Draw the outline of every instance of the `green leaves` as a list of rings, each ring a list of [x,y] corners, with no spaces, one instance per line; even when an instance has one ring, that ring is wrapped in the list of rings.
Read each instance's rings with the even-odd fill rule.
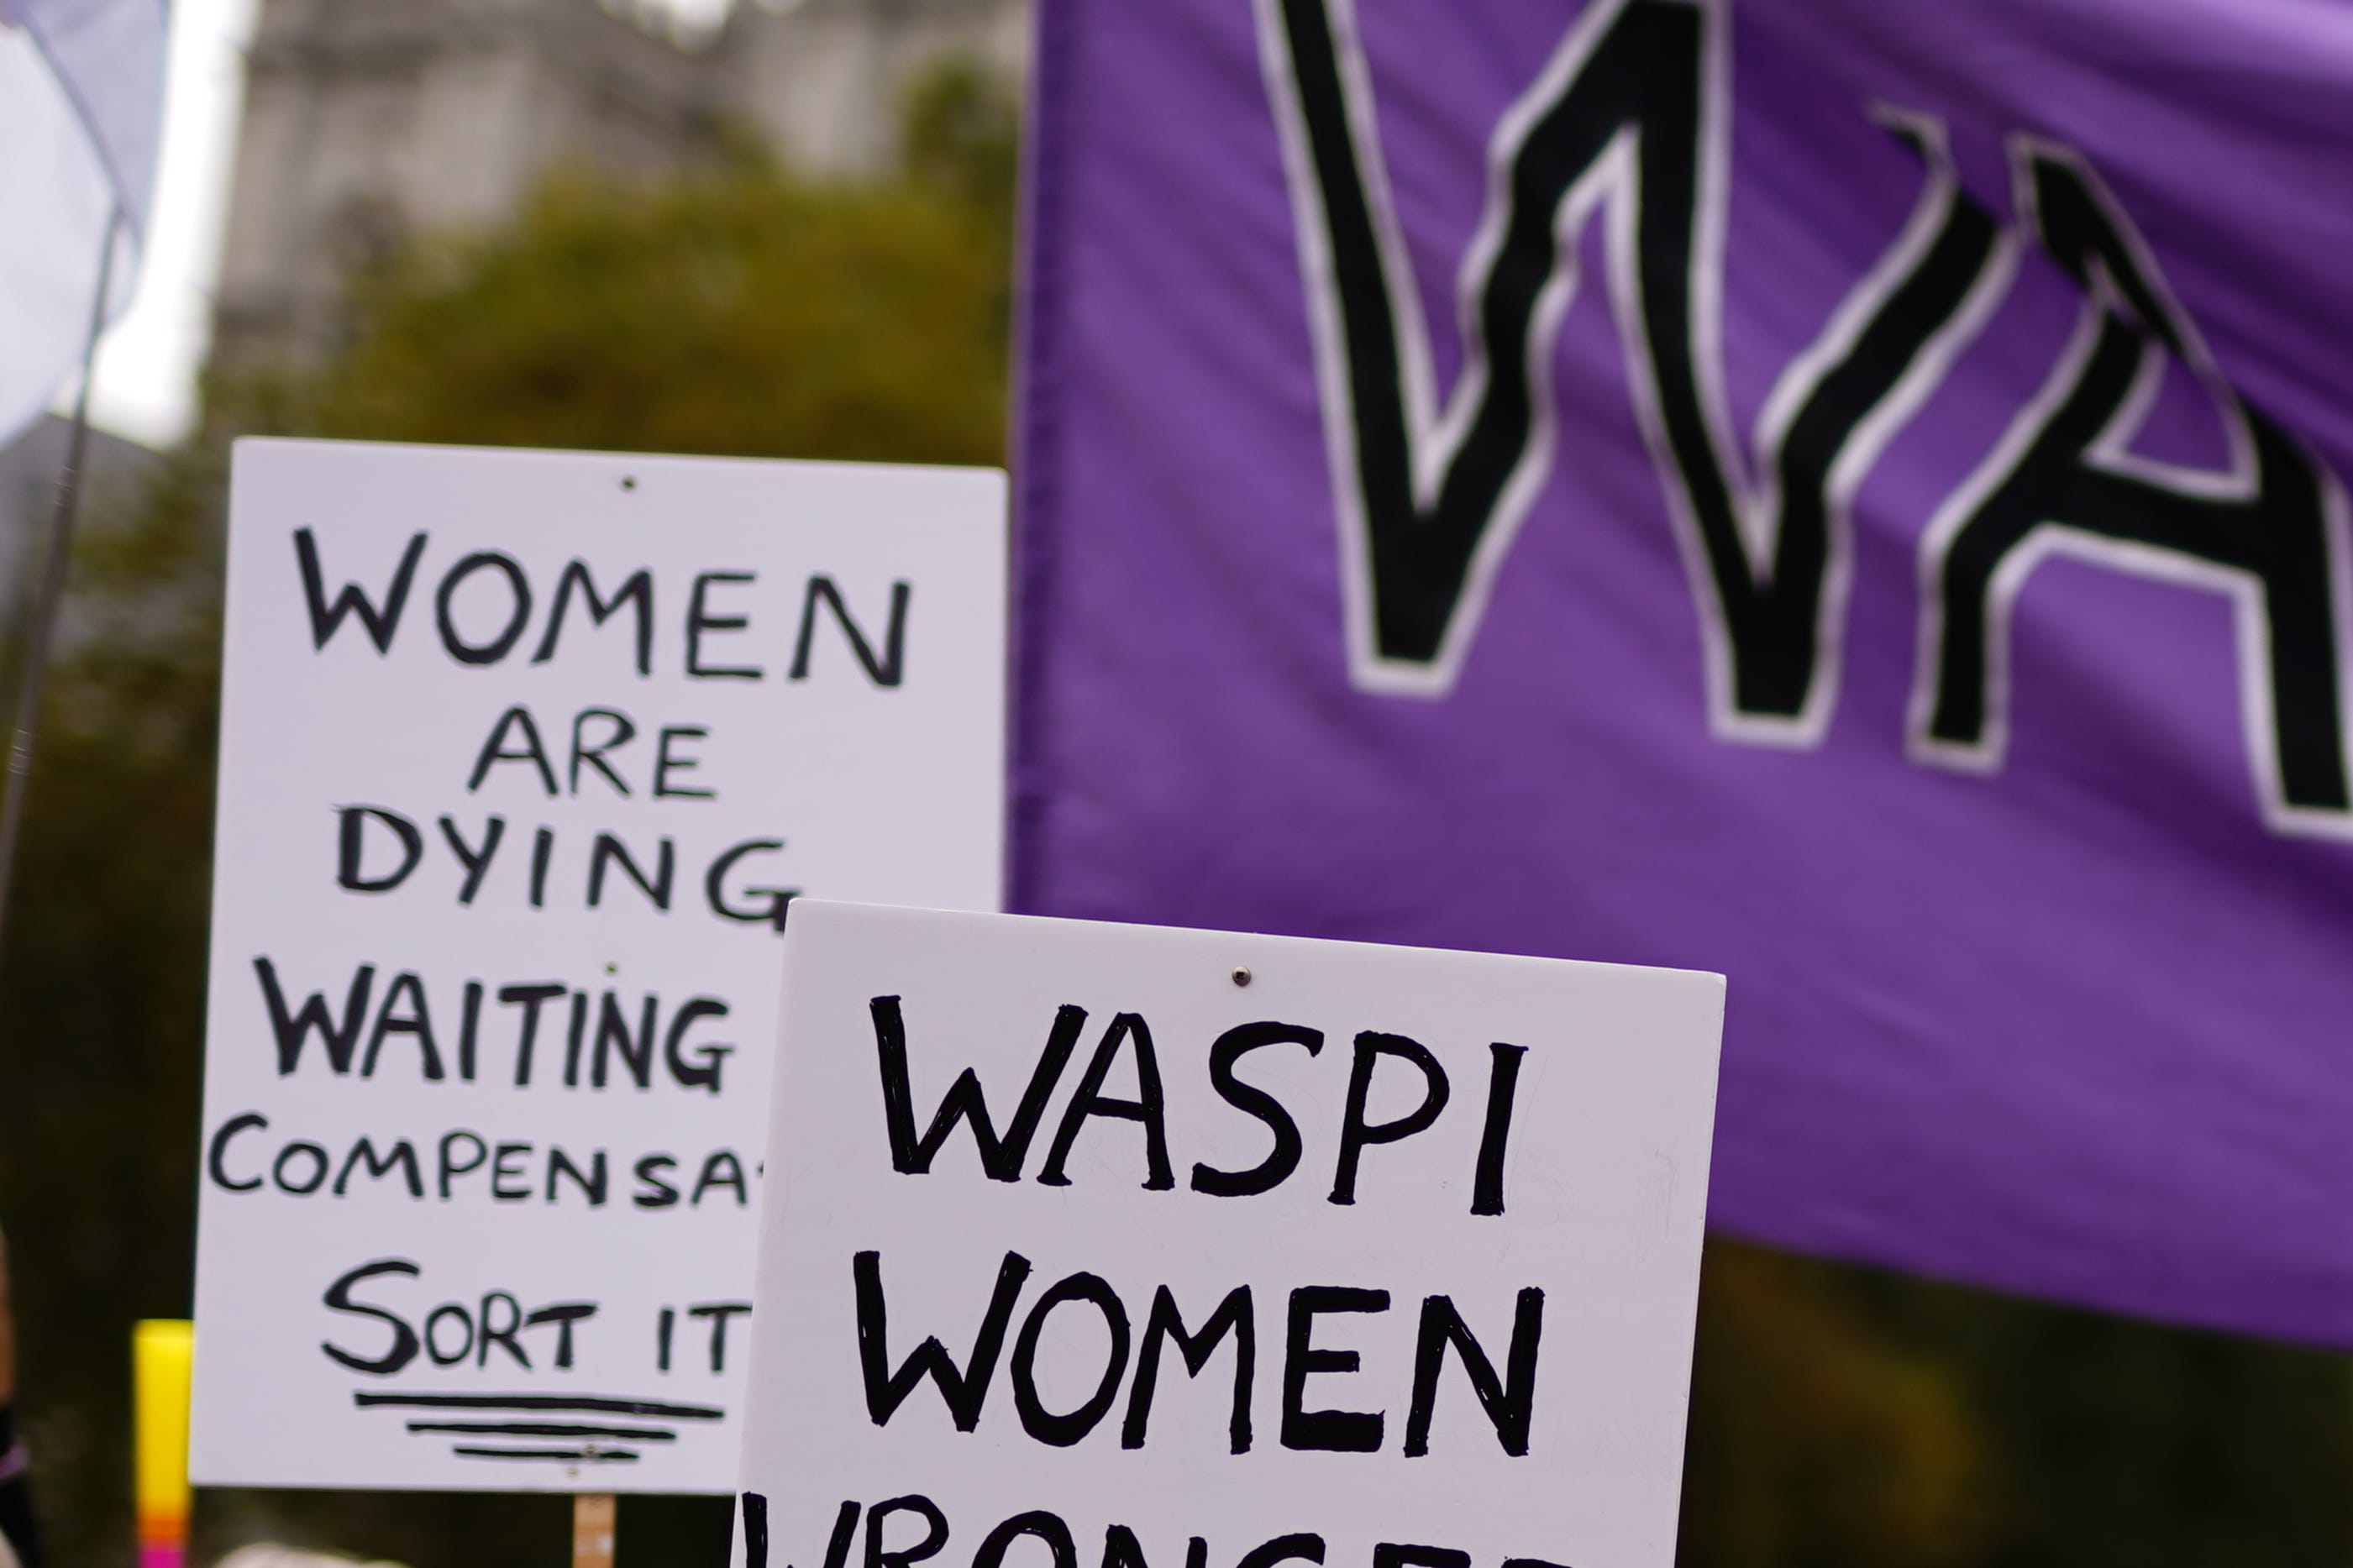
[[[356,341],[317,377],[263,390],[280,429],[353,438],[976,464],[1002,461],[1007,421],[1015,124],[1001,90],[969,68],[949,67],[920,84],[910,102],[905,173],[874,184],[815,184],[748,154],[682,184],[654,188],[577,173],[554,180],[509,229],[429,241],[358,284]],[[257,390],[227,387],[230,404]]]

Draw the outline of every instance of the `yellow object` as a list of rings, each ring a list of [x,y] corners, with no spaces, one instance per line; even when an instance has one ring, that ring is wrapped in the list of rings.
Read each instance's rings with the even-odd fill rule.
[[[134,1327],[135,1491],[141,1568],[177,1568],[185,1562],[190,1504],[187,1459],[194,1340],[193,1323],[178,1321],[142,1321]]]

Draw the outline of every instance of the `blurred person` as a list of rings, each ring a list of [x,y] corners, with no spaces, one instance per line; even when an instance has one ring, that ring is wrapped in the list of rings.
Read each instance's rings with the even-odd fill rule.
[[[41,1568],[42,1560],[30,1497],[26,1449],[15,1420],[16,1345],[10,1294],[9,1271],[5,1234],[0,1234],[0,1568]]]

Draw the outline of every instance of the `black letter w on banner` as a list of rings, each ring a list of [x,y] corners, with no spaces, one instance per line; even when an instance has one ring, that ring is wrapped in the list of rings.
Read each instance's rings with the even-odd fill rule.
[[[1712,728],[1727,738],[1801,746],[1818,741],[1834,707],[1851,551],[1847,505],[1883,448],[1923,402],[2000,297],[2016,260],[2013,241],[1960,190],[1936,122],[1890,114],[1894,129],[1921,153],[1928,174],[1906,227],[1773,388],[1760,420],[1755,484],[1728,433],[1718,331],[1729,144],[1729,0],[1592,0],[1536,81],[1506,113],[1492,143],[1484,216],[1461,276],[1463,369],[1442,410],[1434,391],[1428,330],[1394,216],[1350,0],[1259,0],[1262,60],[1285,147],[1316,348],[1343,548],[1352,679],[1368,690],[1437,696],[1451,689],[1513,535],[1546,482],[1556,441],[1551,351],[1577,284],[1577,239],[1596,210],[1609,207],[1613,292],[1635,405],[1674,515],[1704,630]]]

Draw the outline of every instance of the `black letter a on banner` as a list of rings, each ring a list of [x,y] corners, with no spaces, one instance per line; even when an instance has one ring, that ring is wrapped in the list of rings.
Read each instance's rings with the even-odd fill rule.
[[[1922,154],[1929,174],[1907,226],[1773,390],[1757,433],[1762,486],[1752,486],[1728,434],[1715,329],[1728,154],[1728,21],[1725,0],[1599,0],[1588,6],[1536,82],[1506,113],[1493,144],[1490,203],[1462,278],[1463,368],[1442,411],[1433,387],[1426,322],[1394,218],[1349,0],[1260,0],[1263,59],[1288,156],[1344,541],[1352,676],[1364,689],[1438,696],[1451,689],[1512,535],[1545,483],[1555,444],[1551,350],[1576,280],[1576,235],[1603,205],[1630,240],[1613,279],[1635,398],[1700,596],[1714,728],[1727,738],[1786,744],[1817,741],[1834,702],[1849,557],[1847,505],[1873,463],[2000,296],[2016,251],[1988,213],[1962,195],[1935,121],[1898,116],[1897,132]]]
[[[2070,148],[2021,136],[2010,147],[2018,205],[2051,257],[2085,289],[2075,332],[2054,373],[1996,450],[1933,521],[1920,550],[1923,626],[1911,721],[1913,754],[1923,760],[1983,773],[2000,767],[2008,741],[2011,606],[2042,559],[2054,552],[2231,595],[2238,620],[2240,681],[2252,768],[2274,829],[2342,835],[2350,826],[2337,599],[2343,500],[2337,479],[2286,431],[2230,386],[2137,231],[2092,167]],[[2232,450],[2229,470],[2185,469],[2135,451],[2171,363],[2184,367],[2210,398]]]

